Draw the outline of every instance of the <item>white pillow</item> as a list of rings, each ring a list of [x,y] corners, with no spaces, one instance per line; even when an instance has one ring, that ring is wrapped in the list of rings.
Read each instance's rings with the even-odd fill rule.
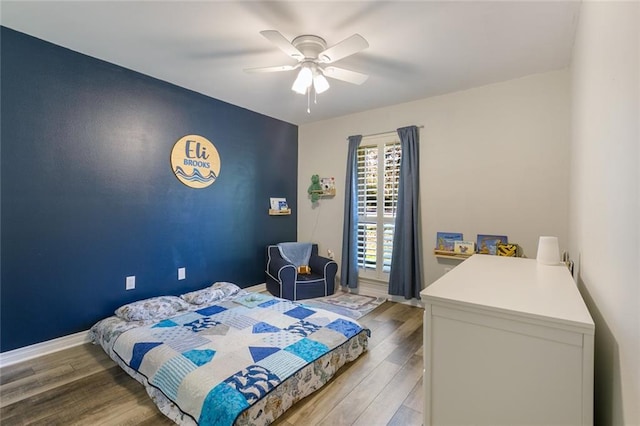
[[[181,311],[185,311],[189,309],[189,304],[178,297],[174,296],[161,296],[133,302],[122,306],[115,311],[115,315],[127,321],[155,320],[166,319],[178,315]]]
[[[180,296],[183,300],[191,304],[198,305],[211,304],[236,294],[241,290],[237,285],[227,282],[217,282],[212,285],[203,289],[187,293]]]

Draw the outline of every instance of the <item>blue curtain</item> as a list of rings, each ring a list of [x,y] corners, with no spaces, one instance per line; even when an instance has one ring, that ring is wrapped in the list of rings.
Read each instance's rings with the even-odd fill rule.
[[[403,296],[407,299],[420,298],[419,294],[422,288],[421,265],[422,261],[419,238],[420,234],[419,225],[419,149],[418,144],[419,140],[418,129],[415,125],[397,129],[400,140],[402,153],[400,169],[399,191],[393,242],[393,250],[389,283],[389,294]]]
[[[343,235],[341,267],[340,282],[342,287],[357,288],[358,284],[357,243],[357,224],[358,220],[357,209],[357,150],[362,138],[362,134],[348,137],[348,150],[346,175],[345,196]]]

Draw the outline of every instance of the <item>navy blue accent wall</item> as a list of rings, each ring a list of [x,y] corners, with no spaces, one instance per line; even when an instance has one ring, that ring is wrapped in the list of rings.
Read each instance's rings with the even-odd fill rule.
[[[230,281],[244,287],[264,282],[265,246],[274,242],[296,240],[296,216],[268,216],[269,196],[286,197],[294,213],[297,209],[297,127],[19,33],[2,26],[1,31],[1,328],[0,351],[6,351],[89,329],[97,320],[110,315],[123,303],[162,294],[180,294],[220,281]],[[186,134],[202,135],[216,146],[222,161],[218,180],[206,189],[192,189],[179,182],[171,170],[169,156],[174,143]],[[136,289],[125,292],[125,276],[136,275]],[[177,281],[177,267],[186,267],[187,280]]]

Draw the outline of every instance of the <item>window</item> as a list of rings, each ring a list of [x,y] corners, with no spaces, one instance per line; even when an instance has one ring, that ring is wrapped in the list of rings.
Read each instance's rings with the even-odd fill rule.
[[[396,135],[364,138],[357,151],[357,169],[358,187],[357,191],[358,219],[357,236],[359,277],[388,281],[392,258],[394,228],[397,206],[401,151],[400,144]]]

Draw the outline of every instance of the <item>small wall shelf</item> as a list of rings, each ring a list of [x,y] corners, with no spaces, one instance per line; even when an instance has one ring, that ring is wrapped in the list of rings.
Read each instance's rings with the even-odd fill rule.
[[[315,193],[319,194],[320,197],[332,197],[336,195],[336,191],[335,188],[331,188],[333,189],[323,190],[314,190],[309,193]]]
[[[290,215],[291,213],[291,209],[285,209],[279,210],[269,209],[269,215],[274,216],[286,215]]]
[[[464,260],[468,258],[474,254],[465,254],[457,253],[450,251],[440,250],[434,249],[434,256],[437,258],[449,259]]]

